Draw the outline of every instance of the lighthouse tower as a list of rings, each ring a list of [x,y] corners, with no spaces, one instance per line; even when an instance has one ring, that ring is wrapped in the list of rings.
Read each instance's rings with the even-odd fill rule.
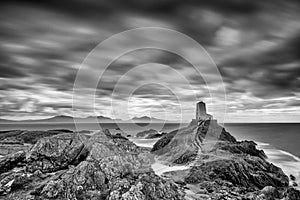
[[[206,105],[202,100],[200,103],[199,101],[196,105],[196,121],[204,120],[208,120],[212,119],[212,116],[208,114],[207,113],[206,109]]]

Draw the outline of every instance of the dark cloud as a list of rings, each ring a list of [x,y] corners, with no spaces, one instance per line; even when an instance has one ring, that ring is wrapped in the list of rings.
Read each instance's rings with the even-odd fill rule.
[[[115,33],[133,28],[147,26],[159,26],[176,30],[188,35],[205,47],[217,64],[224,81],[228,98],[233,105],[229,110],[233,112],[240,110],[249,110],[282,109],[279,107],[294,108],[299,97],[300,89],[300,9],[298,1],[261,0],[188,0],[184,1],[174,0],[153,1],[149,0],[108,1],[102,0],[62,0],[42,1],[35,0],[27,1],[16,0],[12,1],[1,1],[0,10],[0,37],[2,42],[0,46],[0,97],[2,102],[1,109],[1,116],[23,116],[32,113],[36,115],[51,115],[67,113],[71,108],[72,90],[78,68],[85,57],[97,44]],[[153,108],[158,109],[177,102],[176,94],[187,104],[195,99],[191,87],[195,89],[197,98],[206,99],[209,95],[203,79],[184,58],[169,52],[151,49],[127,53],[113,62],[108,68],[95,91],[99,99],[98,106],[109,114],[108,102],[114,91],[116,99],[120,105],[126,103],[126,93],[130,88],[141,85],[145,79],[154,82],[165,81],[166,88],[151,84],[138,88],[133,96],[148,103],[145,108],[153,104]],[[115,43],[106,55],[99,55],[99,64],[105,59],[111,59],[114,50],[125,44]],[[141,71],[134,72],[135,67],[152,62],[168,66],[172,69],[166,69],[162,66],[150,65]],[[147,40],[152,41],[159,38],[146,37],[131,41]],[[76,108],[84,113],[90,106]],[[87,74],[86,89],[93,89],[88,83],[89,76]],[[125,75],[129,77],[118,84],[119,80]],[[93,66],[88,73],[94,73],[97,69]],[[135,103],[135,107],[141,109],[141,104]],[[183,81],[178,74],[182,75],[188,82]],[[214,77],[209,77],[212,81],[207,84],[213,84]],[[201,67],[205,68],[205,63],[200,63]],[[192,110],[189,106],[183,110]],[[218,85],[213,88],[218,91]],[[242,95],[243,101],[238,100]],[[188,49],[191,53],[194,49]],[[52,102],[54,96],[56,101]],[[279,103],[278,98],[282,98]]]
[[[21,84],[16,84],[11,83],[7,84],[4,84],[0,85],[0,90],[5,90],[3,91],[8,90],[32,90],[33,87],[29,85]]]
[[[0,77],[5,78],[12,78],[25,77],[26,75],[25,73],[18,69],[13,67],[14,66],[9,66],[6,64],[0,64]]]
[[[254,94],[259,97],[266,98],[264,97],[285,96],[294,95],[294,93],[300,91],[299,83],[300,69],[299,44],[299,33],[295,34],[285,40],[280,42],[272,47],[262,51],[256,50],[244,53],[241,55],[229,58],[221,63],[221,71],[226,80],[233,82],[233,80],[241,79],[248,80],[254,83],[255,87],[250,85],[248,89]]]

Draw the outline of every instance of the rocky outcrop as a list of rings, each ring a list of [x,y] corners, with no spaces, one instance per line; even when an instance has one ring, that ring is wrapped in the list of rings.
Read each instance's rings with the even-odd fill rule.
[[[72,133],[72,131],[64,129],[54,129],[56,130],[38,131],[32,131],[22,130],[4,131],[0,131],[0,140],[10,140],[17,141],[23,144],[26,143],[35,144],[38,140],[42,138],[65,133]]]
[[[159,134],[156,130],[152,129],[147,130],[143,131],[137,133],[136,136],[136,137],[141,138],[149,139],[153,137],[155,135]]]
[[[152,151],[159,159],[169,165],[190,165],[189,169],[185,170],[175,171],[165,173],[164,176],[169,178],[186,188],[186,193],[189,199],[251,199],[255,200],[266,199],[274,199],[276,195],[281,198],[290,199],[294,199],[300,192],[289,187],[289,180],[282,170],[266,160],[266,156],[264,152],[256,148],[256,143],[249,141],[238,141],[223,128],[214,121],[207,120],[195,125],[195,123],[185,128],[168,133],[154,144]],[[273,187],[279,193],[278,195],[272,190],[268,190]]]
[[[166,134],[166,132],[162,132],[162,133],[151,134],[146,137],[145,139],[151,139],[160,138]]]
[[[84,161],[76,167],[68,171],[60,177],[51,181],[45,186],[41,192],[42,199],[63,199],[63,197],[67,197],[69,199],[110,199],[108,200],[131,199],[180,199],[183,197],[176,185],[168,181],[162,179],[150,171],[142,173],[130,172],[128,169],[123,172],[120,171],[116,172],[112,172],[113,168],[108,169],[109,163],[106,169],[103,169],[103,164],[97,164],[96,162]]]
[[[41,199],[106,199],[110,200],[153,199],[153,200],[166,199],[180,200],[185,197],[181,189],[171,181],[165,180],[154,173],[151,167],[153,156],[147,151],[137,146],[129,140],[122,137],[115,137],[107,132],[100,132],[88,138],[78,133],[68,133],[40,139],[31,149],[28,153],[15,162],[11,159],[5,157],[6,163],[14,163],[12,166],[7,168],[4,173],[0,174],[0,198],[11,200],[32,199],[40,200]]]
[[[72,131],[61,129],[56,129],[58,130],[38,131],[17,130],[5,131],[0,131],[0,156],[4,156],[6,155],[15,153],[19,151],[28,151],[31,147],[34,144],[40,139],[44,137],[46,137],[67,133],[72,133]]]
[[[11,142],[2,141],[2,143],[0,143],[0,157],[3,156],[16,153],[17,152],[23,151],[26,152],[33,146],[29,144],[25,144],[13,143],[10,141]]]
[[[289,180],[287,176],[283,173],[281,169],[268,162],[265,161],[260,158],[252,156],[236,156],[221,158],[217,158],[207,157],[206,159],[204,155],[200,162],[195,165],[191,167],[189,174],[185,178],[185,183],[200,183],[204,181],[215,181],[219,179],[220,181],[224,180],[229,182],[236,186],[248,188],[250,190],[256,190],[261,189],[267,186],[282,187],[288,186]]]
[[[16,167],[20,164],[24,163],[26,157],[26,153],[24,151],[20,151],[13,154],[8,155],[2,158],[0,158],[0,173],[3,173],[8,171]]]
[[[256,148],[257,144],[255,142],[251,141],[240,141],[238,142],[218,142],[214,147],[213,151],[221,150],[231,152],[229,153],[236,154],[249,155],[258,157],[262,159],[266,159],[267,157],[263,150],[260,150]]]
[[[180,130],[175,130],[171,132],[166,134],[155,143],[151,151],[154,152],[155,152],[162,149],[170,143],[175,136]]]
[[[79,161],[86,153],[84,142],[88,139],[83,135],[76,133],[69,133],[67,134],[58,135],[51,137],[46,137],[39,140],[26,155],[26,162],[28,163],[26,166],[28,171],[33,172],[39,170],[42,172],[51,172],[66,168],[69,165],[78,163]]]

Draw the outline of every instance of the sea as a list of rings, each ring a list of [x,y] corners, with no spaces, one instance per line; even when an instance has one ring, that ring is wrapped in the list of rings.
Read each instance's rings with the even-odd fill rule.
[[[296,177],[297,182],[300,186],[300,123],[228,123],[223,125],[226,130],[239,140],[249,140],[254,141],[258,144],[258,148],[263,149],[268,156],[268,160],[283,169],[283,170],[287,175],[291,174]],[[168,132],[173,131],[188,124],[159,124],[161,123],[145,124],[141,123],[137,124],[131,124],[127,123],[117,124],[113,123],[99,124],[83,123],[85,124],[63,123],[38,123],[34,124],[0,124],[0,131],[9,130],[18,130],[22,129],[27,130],[39,130],[62,129],[67,129],[75,131],[94,131],[102,129],[108,129],[113,130],[112,132],[134,137],[138,132],[150,129],[154,129],[160,132]],[[137,144],[150,147],[157,141],[155,140],[136,140]]]

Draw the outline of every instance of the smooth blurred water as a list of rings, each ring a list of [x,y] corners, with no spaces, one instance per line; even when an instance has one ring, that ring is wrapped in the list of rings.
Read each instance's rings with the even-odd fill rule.
[[[248,123],[248,124],[245,123],[241,124],[225,124],[225,128],[233,135],[239,140],[251,140],[256,141],[261,143],[265,143],[269,144],[278,149],[286,151],[300,157],[300,124],[298,123]]]

